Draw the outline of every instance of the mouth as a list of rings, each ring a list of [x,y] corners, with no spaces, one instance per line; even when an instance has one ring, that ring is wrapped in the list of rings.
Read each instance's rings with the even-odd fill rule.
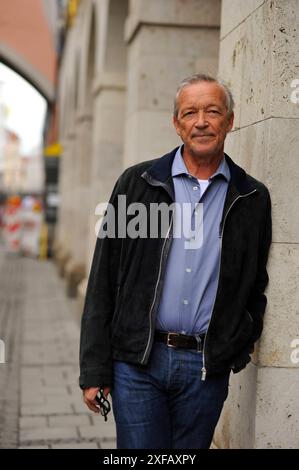
[[[193,138],[207,138],[214,137],[214,136],[210,134],[198,135],[200,134],[196,134],[191,137]]]

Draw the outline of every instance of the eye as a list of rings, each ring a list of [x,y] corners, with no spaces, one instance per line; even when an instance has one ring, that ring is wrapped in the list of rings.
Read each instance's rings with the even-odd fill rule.
[[[186,111],[182,116],[183,118],[193,116],[195,113],[195,111]]]
[[[208,113],[216,114],[220,114],[219,111],[215,110],[209,110]]]

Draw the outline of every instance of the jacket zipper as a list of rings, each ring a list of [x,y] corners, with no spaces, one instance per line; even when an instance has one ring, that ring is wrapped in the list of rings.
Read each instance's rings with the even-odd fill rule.
[[[219,287],[219,281],[221,268],[222,246],[223,239],[223,235],[226,219],[231,209],[237,200],[241,198],[246,197],[252,194],[258,190],[254,189],[253,191],[244,195],[240,195],[232,202],[225,215],[221,231],[219,237],[220,235],[221,240],[220,249],[220,253],[219,257],[220,261],[219,263],[218,278],[217,282]],[[202,373],[201,378],[202,381],[205,381],[206,377],[206,373],[207,373],[205,365],[205,350],[206,340],[209,328],[213,313],[216,300],[217,296],[217,294],[216,294],[213,305],[212,309],[212,313],[209,321],[208,326],[204,340],[203,351],[202,358],[203,356],[203,366],[201,370]]]
[[[152,331],[152,311],[156,300],[157,292],[158,287],[161,275],[162,267],[162,263],[165,246],[169,235],[172,224],[173,217],[172,213],[170,224],[164,241],[161,253],[160,260],[158,276],[155,286],[155,291],[153,300],[149,313],[150,328],[149,335],[146,348],[143,356],[141,362],[141,364],[143,364],[145,360],[149,347],[151,341]]]

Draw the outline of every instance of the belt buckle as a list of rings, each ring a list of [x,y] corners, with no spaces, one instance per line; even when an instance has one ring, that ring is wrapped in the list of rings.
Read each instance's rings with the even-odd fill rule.
[[[167,346],[170,347],[175,348],[177,347],[169,343],[170,339],[171,341],[171,336],[174,336],[179,337],[179,333],[171,332],[170,331],[167,335]]]

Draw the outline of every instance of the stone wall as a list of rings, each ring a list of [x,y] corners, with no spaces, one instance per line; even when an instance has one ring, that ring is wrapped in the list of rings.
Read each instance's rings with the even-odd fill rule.
[[[291,100],[293,80],[299,77],[299,50],[298,45],[299,13],[297,1],[270,0],[266,1],[256,0],[241,2],[234,0],[223,0],[222,5],[219,75],[229,83],[233,90],[236,102],[236,114],[234,128],[227,140],[226,151],[253,176],[264,182],[270,190],[272,200],[273,238],[268,268],[270,281],[267,291],[268,303],[265,318],[263,334],[256,349],[252,363],[246,370],[231,378],[230,385],[231,390],[216,432],[215,440],[218,447],[241,448],[299,448],[299,403],[297,398],[299,382],[298,363],[291,361],[291,341],[299,336],[299,292],[297,287],[299,276],[299,258],[298,254],[299,230],[297,211],[297,204],[299,193],[299,166],[297,161],[299,138],[299,106]]]

